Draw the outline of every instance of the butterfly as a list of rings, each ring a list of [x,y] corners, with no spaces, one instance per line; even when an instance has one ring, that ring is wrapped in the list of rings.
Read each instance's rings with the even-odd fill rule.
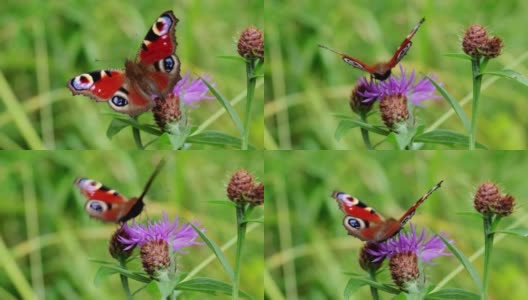
[[[149,110],[155,106],[153,96],[163,100],[181,78],[180,73],[180,62],[175,53],[177,45],[175,34],[175,28],[179,20],[174,15],[172,11],[163,12],[150,29],[142,42],[136,61],[126,60],[124,69],[108,69],[89,72],[75,76],[67,84],[73,95],[85,95],[97,101],[108,102],[111,108],[117,112],[127,114],[133,117]]]
[[[154,179],[159,173],[164,164],[163,159],[157,166],[147,182],[140,196],[128,199],[114,190],[96,181],[85,178],[75,178],[74,185],[78,187],[82,194],[88,199],[85,205],[86,212],[92,217],[106,222],[125,223],[129,220],[134,218],[140,214],[144,207],[143,199],[150,188]]]
[[[367,72],[371,74],[371,77],[382,81],[387,79],[391,75],[391,71],[401,60],[407,53],[412,45],[411,39],[415,34],[420,26],[425,20],[425,18],[422,18],[405,39],[389,61],[387,62],[378,63],[374,65],[368,65],[357,59],[347,55],[334,50],[328,47],[323,45],[319,45],[319,47],[329,50],[341,56],[344,62],[345,62],[356,68],[360,69]]]
[[[349,234],[363,241],[376,242],[380,242],[384,241],[398,233],[402,228],[412,217],[415,213],[416,209],[435,191],[442,186],[443,179],[424,195],[401,217],[397,220],[393,218],[385,219],[371,208],[353,196],[340,192],[333,192],[332,197],[337,201],[340,208],[346,215],[343,220],[343,225]]]

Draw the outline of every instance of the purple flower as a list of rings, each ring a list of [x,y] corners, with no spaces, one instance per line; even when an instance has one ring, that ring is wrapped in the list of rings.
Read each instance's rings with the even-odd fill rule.
[[[211,100],[215,97],[205,95],[209,92],[207,85],[203,82],[201,78],[196,79],[192,82],[188,71],[177,83],[173,89],[172,93],[179,96],[180,100],[182,100],[185,105],[191,106],[195,103],[204,100]],[[203,78],[209,82],[212,80],[206,75],[204,75]],[[215,86],[215,82],[210,85]]]
[[[416,228],[411,222],[411,233],[404,233],[400,232],[397,236],[393,237],[386,241],[378,244],[379,248],[378,250],[373,250],[369,249],[368,252],[372,255],[376,257],[372,262],[376,262],[392,256],[399,253],[411,251],[415,253],[420,259],[424,263],[432,264],[431,260],[440,256],[450,256],[451,254],[443,251],[447,248],[446,247],[442,240],[436,235],[432,236],[429,240],[426,241],[425,230],[424,228],[419,236],[416,235]],[[447,235],[442,233],[442,237],[447,238]],[[450,244],[454,242],[449,239]]]
[[[171,245],[175,252],[185,253],[180,249],[193,245],[200,245],[201,243],[195,241],[198,235],[194,229],[188,224],[183,224],[180,228],[178,217],[175,218],[173,222],[170,222],[165,212],[163,212],[163,219],[156,222],[149,221],[147,225],[141,224],[137,224],[133,221],[132,225],[125,224],[123,227],[125,229],[129,236],[128,238],[119,237],[119,241],[126,246],[125,251],[136,247],[140,247],[149,242],[154,241],[164,241]],[[194,223],[197,227],[199,224]]]
[[[414,68],[410,74],[411,75],[406,75],[402,66],[400,64],[400,69],[401,75],[397,77],[393,76],[389,77],[388,80],[375,82],[373,81],[368,82],[364,77],[359,80],[363,80],[366,85],[366,90],[359,94],[364,97],[366,102],[378,99],[380,100],[384,97],[398,94],[405,95],[414,106],[419,106],[424,100],[440,98],[438,95],[434,95],[436,88],[427,78],[422,78],[417,83]],[[431,78],[436,79],[431,74]]]

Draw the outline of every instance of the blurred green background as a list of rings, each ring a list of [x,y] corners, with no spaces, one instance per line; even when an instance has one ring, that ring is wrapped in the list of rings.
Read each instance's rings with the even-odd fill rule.
[[[147,195],[145,209],[137,220],[143,222],[160,218],[163,210],[172,218],[180,215],[180,220],[186,222],[194,220],[201,222],[209,237],[221,246],[236,237],[235,210],[232,205],[215,204],[209,201],[227,200],[225,188],[230,177],[238,168],[245,168],[258,178],[263,178],[264,166],[260,153],[255,151],[239,153],[224,151],[163,152],[69,151],[37,152],[5,151],[0,154],[2,196],[0,212],[1,255],[0,288],[0,299],[22,299],[14,283],[26,283],[39,299],[120,299],[124,297],[118,276],[113,276],[96,286],[94,280],[99,264],[89,261],[95,259],[111,261],[107,246],[109,239],[118,226],[112,224],[106,224],[94,219],[90,219],[84,210],[85,199],[73,185],[73,180],[79,176],[88,177],[101,182],[128,197],[138,196],[155,166],[162,157],[167,158],[167,162]],[[247,235],[242,260],[241,288],[258,299],[263,299],[263,226],[253,223]],[[177,256],[179,269],[184,272],[190,272],[212,254],[207,246],[186,248],[188,254]],[[226,282],[230,282],[218,261],[214,259],[194,276],[214,278]],[[231,299],[227,296],[212,296],[196,293],[184,293],[181,299]],[[234,263],[235,249],[234,244],[224,251],[230,263]],[[135,299],[149,299],[147,292],[142,290]],[[252,215],[257,218],[264,213],[263,208],[257,208]],[[142,286],[131,280],[131,287],[133,291]],[[130,268],[136,270],[141,269],[136,260]],[[18,268],[22,276],[18,278],[12,268]],[[11,255],[5,255],[5,246]]]
[[[323,44],[362,60],[367,63],[375,63],[389,59],[411,29],[423,16],[426,20],[413,39],[413,46],[401,63],[407,69],[416,69],[417,73],[434,73],[452,95],[463,102],[466,113],[470,114],[470,98],[472,91],[471,66],[468,61],[443,56],[447,53],[461,53],[461,38],[466,28],[473,23],[480,23],[488,27],[492,35],[498,35],[504,42],[503,55],[489,62],[488,71],[510,68],[526,75],[528,67],[528,36],[518,29],[528,26],[526,15],[528,2],[520,0],[447,1],[419,0],[372,1],[366,0],[351,1],[347,0],[325,1],[308,0],[288,1],[271,0],[266,3],[267,54],[271,63],[267,65],[265,120],[266,128],[265,143],[266,149],[345,149],[364,148],[359,130],[353,130],[337,142],[333,137],[338,122],[334,114],[352,114],[348,104],[348,98],[355,83],[364,73],[346,64],[336,55],[317,46]],[[528,144],[528,120],[524,114],[528,110],[527,87],[505,80],[484,76],[480,103],[477,140],[493,149],[526,149]],[[443,99],[426,101],[424,109],[419,109],[419,118],[429,129],[438,128],[450,129],[465,134],[462,124]],[[380,124],[379,114],[369,118],[370,123]],[[445,146],[427,146],[436,149]]]
[[[468,257],[483,247],[482,223],[480,219],[459,214],[473,211],[473,196],[478,186],[488,180],[499,184],[503,193],[511,193],[518,201],[513,216],[503,219],[500,229],[513,225],[528,227],[528,213],[526,209],[527,190],[525,175],[528,168],[528,156],[522,152],[503,151],[474,153],[451,151],[425,151],[414,155],[401,152],[289,151],[265,152],[266,162],[265,183],[268,187],[266,194],[265,256],[266,260],[265,282],[266,298],[271,300],[284,299],[341,299],[348,279],[344,272],[363,273],[357,261],[362,242],[348,235],[342,225],[343,214],[330,196],[333,190],[340,190],[359,198],[385,217],[399,217],[424,194],[440,180],[445,180],[441,188],[419,207],[411,222],[420,228],[427,227],[428,233],[445,232]],[[524,299],[528,291],[526,284],[528,266],[527,239],[498,234],[492,257],[490,278],[489,299]],[[427,278],[430,283],[437,284],[460,265],[455,257],[442,257],[435,260],[436,265],[427,267]],[[448,281],[446,287],[467,289],[476,292],[473,282],[464,270]],[[354,299],[371,299],[368,287],[362,287]],[[481,275],[483,258],[481,253],[474,262]],[[385,282],[390,282],[387,269],[380,278]],[[382,293],[382,299],[392,299],[386,294]]]
[[[240,33],[250,24],[264,28],[263,1],[257,0],[233,1],[229,0],[135,1],[112,0],[100,1],[3,1],[0,13],[0,98],[0,149],[38,148],[63,149],[136,149],[129,128],[110,140],[106,136],[106,130],[112,118],[108,113],[114,111],[105,103],[97,103],[84,96],[73,97],[66,87],[67,81],[78,74],[100,69],[123,68],[125,59],[134,59],[142,40],[153,23],[162,12],[172,9],[180,21],[176,29],[178,45],[177,52],[182,64],[182,75],[189,71],[193,77],[206,73],[212,77],[218,89],[227,99],[239,101],[235,108],[243,117],[245,102],[246,76],[245,65],[239,61],[219,58],[226,55],[237,56],[236,42]],[[203,103],[190,113],[191,124],[197,126],[208,122],[207,129],[238,136],[238,132],[218,101],[212,100]],[[263,85],[260,79],[255,92],[250,140],[253,145],[262,147],[263,138]],[[141,123],[153,123],[151,113],[145,113],[140,118]],[[143,134],[146,142],[153,137]],[[199,149],[205,146],[195,145]]]

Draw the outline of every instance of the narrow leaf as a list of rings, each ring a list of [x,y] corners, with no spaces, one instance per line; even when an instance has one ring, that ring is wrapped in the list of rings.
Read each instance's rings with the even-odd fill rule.
[[[493,75],[502,77],[514,80],[523,85],[528,86],[528,77],[525,77],[524,75],[513,70],[505,69],[506,70],[494,71],[482,72],[481,74]]]
[[[467,146],[469,143],[469,137],[465,135],[448,130],[442,129],[437,129],[415,136],[414,141],[419,142],[437,144],[441,144],[451,146],[459,145],[460,146]],[[487,147],[480,143],[476,143],[476,146],[481,149],[487,149]]]
[[[447,53],[442,56],[444,56],[456,58],[462,59],[466,60],[471,61],[471,57],[468,55],[464,53]]]
[[[344,134],[350,129],[358,127],[362,128],[367,130],[381,135],[386,136],[390,133],[388,130],[381,129],[381,128],[361,121],[348,118],[340,121],[336,129],[335,134],[335,139],[337,140],[341,139]]]
[[[438,236],[461,263],[468,272],[470,276],[474,282],[479,291],[482,291],[482,283],[480,279],[479,275],[477,271],[466,256],[457,248],[445,238],[441,235],[438,235]]]
[[[228,276],[231,280],[233,283],[234,279],[234,272],[227,259],[220,248],[211,240],[208,237],[208,236],[193,224],[189,223],[195,230],[202,239],[213,252],[225,270]]]
[[[493,232],[498,233],[502,233],[514,235],[522,237],[528,237],[528,228],[513,228],[515,229],[497,230]]]
[[[244,129],[241,121],[240,118],[234,109],[229,101],[217,91],[215,87],[214,87],[207,81],[204,78],[200,77],[201,80],[207,85],[209,89],[220,103],[223,105],[227,112],[230,116],[241,135],[244,133]]]
[[[470,128],[471,128],[470,124],[469,119],[460,105],[456,99],[451,95],[440,85],[433,79],[427,75],[424,76],[435,86],[438,91],[451,106],[460,119],[464,126],[467,132],[470,132]]]
[[[200,277],[178,283],[175,288],[177,290],[185,290],[190,291],[201,292],[216,295],[214,294],[220,293],[230,295],[232,294],[232,289],[233,289],[231,285],[223,282],[208,278],[198,278]],[[249,299],[253,299],[253,297],[243,291],[239,291],[240,296]]]
[[[107,129],[106,134],[109,139],[111,139],[122,130],[129,126],[131,126],[127,123],[122,121],[121,119],[113,118],[110,124]]]
[[[241,141],[240,138],[235,137],[221,132],[215,131],[204,131],[198,134],[189,136],[186,140],[186,142],[191,143],[204,144],[218,146],[228,146],[233,147],[240,148]],[[249,145],[249,149],[253,150],[257,149],[253,146]]]
[[[460,300],[476,300],[480,299],[480,295],[478,295],[478,294],[461,289],[453,288],[445,288],[447,289],[442,289],[432,293],[426,295],[425,299],[428,300],[443,300],[447,299]]]

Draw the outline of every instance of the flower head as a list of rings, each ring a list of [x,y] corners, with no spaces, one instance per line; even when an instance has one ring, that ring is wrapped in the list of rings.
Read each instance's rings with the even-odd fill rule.
[[[128,238],[121,236],[118,240],[126,246],[125,251],[134,247],[141,247],[149,242],[156,241],[163,241],[172,246],[173,251],[183,253],[180,249],[194,245],[200,245],[200,243],[195,241],[198,236],[197,232],[188,224],[183,224],[181,227],[177,216],[172,223],[168,218],[165,212],[163,214],[163,219],[156,222],[149,221],[147,225],[141,224],[137,224],[133,221],[132,225],[125,224],[123,227],[128,233]]]
[[[379,81],[366,85],[365,91],[360,91],[357,93],[365,98],[365,102],[376,100],[376,99],[381,100],[384,98],[392,96],[405,96],[408,98],[412,105],[419,106],[424,100],[439,98],[439,96],[434,94],[436,89],[432,83],[427,78],[423,78],[418,81],[417,80],[414,69],[410,74],[406,75],[404,68],[400,64],[400,76],[392,76],[387,79],[389,80]],[[359,80],[366,82],[365,78]]]
[[[369,250],[370,254],[376,257],[373,261],[374,262],[389,258],[397,254],[411,252],[415,253],[421,261],[428,264],[432,264],[431,260],[440,256],[450,256],[451,254],[443,251],[447,248],[446,247],[442,240],[436,235],[426,241],[425,228],[418,237],[416,232],[416,227],[411,223],[411,233],[400,233],[396,236],[384,242],[379,244],[379,250]],[[440,234],[444,237],[448,236],[444,234]],[[450,240],[451,243],[454,242]]]
[[[495,214],[503,217],[509,215],[513,213],[513,209],[515,205],[515,200],[513,196],[507,194],[505,195],[501,195],[499,188],[496,184],[488,181],[480,185],[474,197],[474,206],[476,210],[480,213],[484,215],[490,215]]]
[[[204,100],[210,100],[215,98],[207,95],[209,90],[201,78],[191,80],[188,72],[177,82],[172,91],[164,98],[155,98],[156,105],[153,109],[154,118],[159,128],[165,131],[179,133],[185,131],[188,126],[187,118],[185,116],[184,106],[194,107],[194,104]],[[210,81],[209,77],[205,76],[202,76],[205,80]],[[213,87],[216,84],[212,83]]]
[[[375,84],[373,80],[368,81],[365,77],[361,77],[354,88],[351,94],[349,104],[352,111],[359,115],[366,114],[372,109],[374,103],[371,98],[368,98],[363,95],[367,92],[374,87],[371,86]]]

